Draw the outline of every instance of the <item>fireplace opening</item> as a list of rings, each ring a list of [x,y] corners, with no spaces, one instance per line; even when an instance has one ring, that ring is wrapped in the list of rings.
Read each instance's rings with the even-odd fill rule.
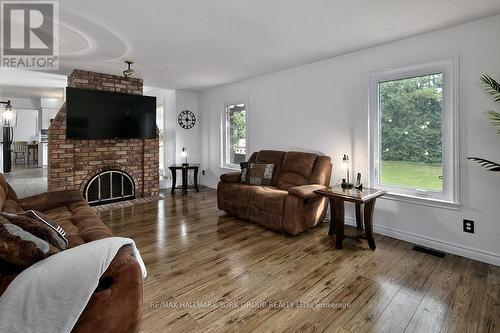
[[[115,170],[108,170],[100,173],[93,177],[88,183],[85,188],[84,193],[85,198],[90,205],[97,205],[125,200],[129,200],[135,198],[135,187],[132,179],[126,172]]]

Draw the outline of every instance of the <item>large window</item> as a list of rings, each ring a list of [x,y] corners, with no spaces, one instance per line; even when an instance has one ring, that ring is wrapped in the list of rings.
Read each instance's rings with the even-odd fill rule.
[[[456,150],[455,135],[453,61],[399,71],[393,71],[372,76],[370,87],[371,129],[371,162],[372,182],[375,186],[388,190],[391,194],[410,196],[423,199],[437,200],[455,203],[458,202],[456,178]]]
[[[164,118],[165,114],[163,105],[157,105],[156,110],[156,122],[159,132],[159,169],[160,179],[166,176],[165,155],[165,139],[164,122]]]
[[[223,125],[223,159],[222,163],[223,167],[238,168],[240,163],[246,161],[246,148],[247,140],[246,133],[247,127],[246,123],[247,103],[243,102],[237,103],[225,104],[224,110]]]

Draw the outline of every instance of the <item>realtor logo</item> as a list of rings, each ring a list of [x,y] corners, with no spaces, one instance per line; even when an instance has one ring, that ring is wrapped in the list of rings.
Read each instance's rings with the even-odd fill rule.
[[[59,44],[58,23],[58,1],[1,1],[1,68],[13,68],[29,70],[35,70],[39,69],[50,70],[57,70],[59,66],[58,48]]]

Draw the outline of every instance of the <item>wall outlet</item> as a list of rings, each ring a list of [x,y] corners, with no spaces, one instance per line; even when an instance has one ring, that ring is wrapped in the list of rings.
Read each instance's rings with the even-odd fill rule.
[[[464,219],[463,222],[463,231],[469,233],[474,233],[474,222],[475,221],[471,220]]]
[[[206,172],[205,170],[202,170],[201,174],[204,176],[205,176]]]

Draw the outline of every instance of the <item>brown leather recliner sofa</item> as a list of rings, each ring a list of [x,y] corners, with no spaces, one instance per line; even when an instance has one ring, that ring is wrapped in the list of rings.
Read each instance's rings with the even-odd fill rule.
[[[249,162],[275,163],[271,186],[257,186],[240,183],[240,172],[234,172],[221,175],[217,190],[218,208],[241,219],[250,221],[280,232],[295,235],[315,226],[323,220],[327,209],[327,200],[315,194],[315,190],[322,189],[329,186],[332,166],[330,157],[304,152],[289,152],[269,150],[262,150],[251,155]]]
[[[133,257],[130,245],[121,248],[100,280],[99,291],[94,292],[72,332],[86,333],[105,332],[137,332],[142,318],[143,300],[143,291],[141,270],[137,260]],[[0,174],[0,210],[7,212],[25,211],[31,209],[44,213],[64,229],[69,242],[69,247],[77,246],[95,240],[113,236],[111,232],[100,219],[95,210],[89,206],[82,196],[80,191],[74,190],[49,192],[29,197],[18,199],[16,193],[6,181],[2,174]],[[0,260],[0,297],[19,272]]]

